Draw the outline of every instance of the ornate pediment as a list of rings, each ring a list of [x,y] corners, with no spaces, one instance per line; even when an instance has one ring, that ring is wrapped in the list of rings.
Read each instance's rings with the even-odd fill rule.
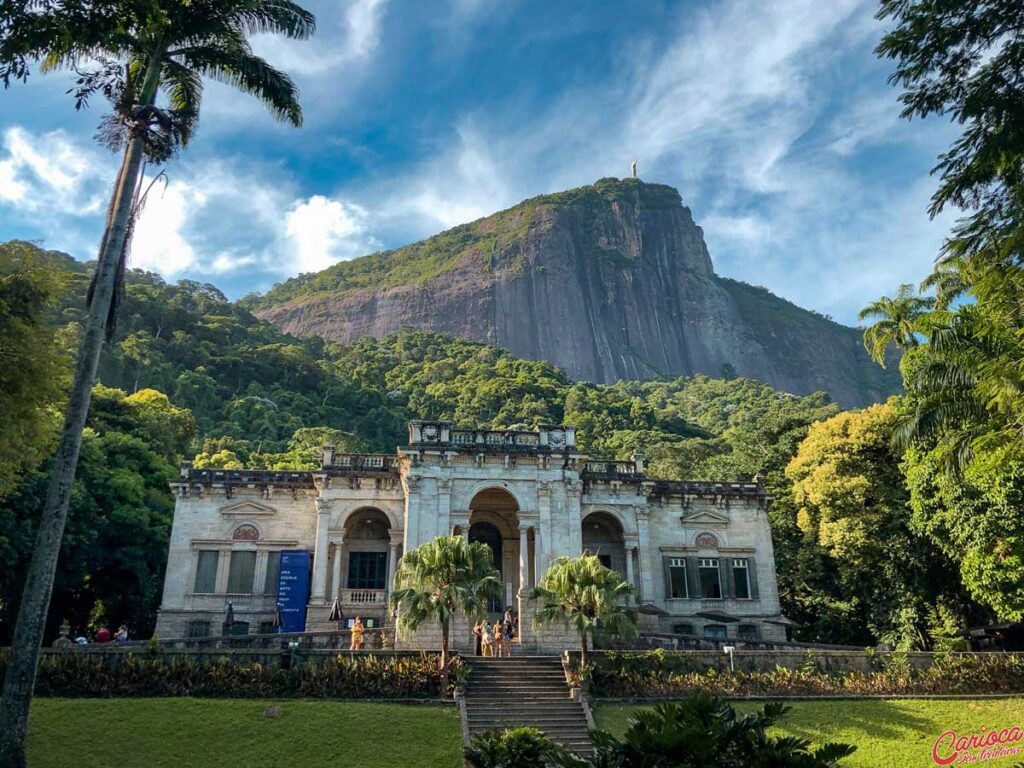
[[[276,514],[276,510],[269,506],[250,500],[247,500],[236,503],[227,505],[220,508],[219,512],[223,515],[231,517],[255,517],[268,516]]]
[[[714,510],[700,510],[683,515],[680,519],[682,523],[686,524],[717,525],[727,525],[729,522],[729,517]]]

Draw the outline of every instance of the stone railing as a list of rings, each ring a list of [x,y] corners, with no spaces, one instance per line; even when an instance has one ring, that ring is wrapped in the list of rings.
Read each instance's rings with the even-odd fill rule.
[[[387,594],[386,590],[374,590],[344,589],[340,591],[340,602],[347,606],[356,605],[379,606],[385,604],[387,598]]]
[[[609,479],[642,480],[644,476],[642,472],[638,471],[636,462],[629,460],[590,460],[585,463],[582,475],[584,479]]]
[[[484,452],[489,450],[534,452],[575,450],[575,428],[571,426],[554,425],[542,426],[536,430],[520,429],[515,428],[502,430],[457,428],[449,422],[413,421],[409,428],[409,446],[414,449],[429,446],[445,446],[454,450]]]
[[[184,610],[189,611],[221,613],[226,612],[229,601],[235,612],[253,613],[274,612],[276,605],[276,597],[272,595],[239,594],[231,593],[189,593],[184,596]]]
[[[384,473],[398,473],[398,456],[390,454],[368,454],[332,453],[324,458],[330,458],[330,463],[324,465],[324,469],[335,472]]]
[[[312,473],[268,470],[254,470],[196,469],[191,467],[191,462],[182,462],[181,477],[185,484],[210,486],[217,485],[228,487],[286,487],[313,488]]]
[[[452,446],[516,448],[537,449],[540,445],[539,434],[535,432],[524,432],[509,430],[502,431],[488,430],[464,430],[452,429],[451,434],[451,442]]]
[[[650,494],[654,496],[681,495],[696,497],[764,498],[767,492],[762,484],[755,482],[729,482],[656,480]]]

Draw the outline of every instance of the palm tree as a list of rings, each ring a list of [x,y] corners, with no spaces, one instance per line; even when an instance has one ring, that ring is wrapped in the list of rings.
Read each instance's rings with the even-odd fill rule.
[[[111,102],[114,111],[101,125],[102,142],[123,152],[88,297],[88,312],[64,423],[20,607],[0,711],[0,766],[24,766],[24,739],[39,652],[87,413],[101,348],[113,333],[133,223],[139,209],[144,161],[164,162],[187,144],[197,126],[204,77],[225,82],[259,98],[277,118],[298,126],[303,118],[292,79],[252,53],[247,37],[256,33],[275,33],[305,39],[314,32],[315,20],[309,12],[287,0],[60,0],[6,4],[0,14],[0,77],[6,85],[27,75],[27,62],[41,61],[44,70],[68,68],[77,72],[75,95],[80,108],[97,92]]]
[[[441,629],[441,664],[445,689],[447,685],[449,636],[454,617],[459,613],[474,619],[485,614],[488,600],[501,592],[500,574],[493,566],[491,549],[482,542],[470,543],[460,536],[442,536],[405,553],[395,576],[391,604],[399,610],[399,626],[405,630],[414,631],[425,622],[437,621]]]
[[[915,295],[914,287],[910,284],[903,284],[899,288],[895,297],[891,298],[883,296],[863,309],[858,315],[858,319],[862,321],[871,318],[879,319],[864,331],[864,346],[876,363],[885,368],[885,354],[889,344],[893,344],[905,350],[919,344],[917,336],[919,329],[917,323],[920,317],[931,310],[935,304],[935,300],[931,297]]]
[[[588,662],[588,635],[592,636],[598,626],[613,634],[632,636],[636,633],[637,613],[623,604],[623,599],[634,592],[634,588],[616,572],[604,566],[596,555],[585,555],[575,558],[559,557],[546,572],[539,585],[532,590],[530,597],[540,602],[533,621],[539,626],[546,624],[572,624],[581,638],[581,659],[584,664]]]

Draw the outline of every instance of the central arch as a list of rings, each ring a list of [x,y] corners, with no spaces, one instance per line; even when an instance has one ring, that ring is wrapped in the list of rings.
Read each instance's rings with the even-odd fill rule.
[[[582,521],[582,544],[585,553],[598,556],[604,565],[619,573],[623,578],[627,577],[626,551],[623,528],[618,519],[613,515],[604,511],[595,511],[585,516]]]
[[[520,542],[518,518],[519,507],[514,496],[503,488],[486,488],[476,493],[470,503],[470,515],[468,535],[469,542],[483,542],[491,549],[495,567],[500,573],[503,586],[501,597],[491,599],[489,607],[490,613],[500,613],[506,603],[510,603],[510,584],[516,584]]]

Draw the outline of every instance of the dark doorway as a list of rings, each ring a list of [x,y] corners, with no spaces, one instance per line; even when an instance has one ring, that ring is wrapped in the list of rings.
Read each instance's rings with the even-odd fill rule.
[[[478,522],[471,525],[469,531],[469,542],[483,542],[491,549],[494,567],[501,573],[502,569],[502,537],[500,531],[493,524],[486,522]],[[500,613],[502,609],[502,597],[492,597],[489,601],[488,609],[489,613]]]

